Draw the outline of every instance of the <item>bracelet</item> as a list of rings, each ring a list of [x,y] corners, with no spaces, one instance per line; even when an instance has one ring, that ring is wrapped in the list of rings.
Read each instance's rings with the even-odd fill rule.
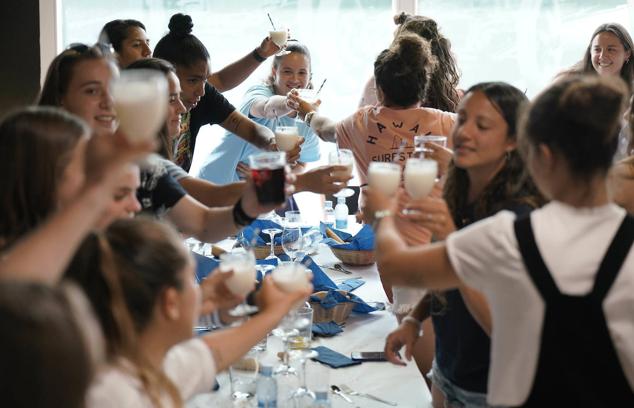
[[[261,63],[262,61],[263,63],[266,59],[266,58],[261,56],[257,51],[257,48],[255,48],[251,53],[255,60]]]
[[[242,198],[234,205],[232,213],[234,222],[236,226],[242,227],[250,224],[257,219],[247,215],[242,206]]]
[[[375,220],[379,220],[385,217],[391,216],[393,215],[391,210],[387,209],[383,210],[380,210],[375,212],[374,215]]]
[[[416,326],[418,330],[420,336],[424,335],[423,334],[422,326],[422,322],[410,315],[404,317],[401,321],[401,323],[410,323]]]
[[[315,111],[311,111],[306,114],[304,118],[304,121],[309,128],[311,123],[311,122],[316,112]]]

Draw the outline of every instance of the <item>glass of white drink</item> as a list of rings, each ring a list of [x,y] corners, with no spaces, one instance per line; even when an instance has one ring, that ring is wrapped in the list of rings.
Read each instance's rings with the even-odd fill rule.
[[[415,153],[419,153],[419,158],[424,158],[426,153],[430,153],[434,151],[424,145],[428,143],[433,143],[443,147],[447,147],[447,137],[439,135],[417,135],[414,138]]]
[[[294,262],[282,262],[273,270],[272,275],[273,279],[276,285],[282,290],[289,293],[308,288],[311,284],[310,274],[303,264]]]
[[[317,95],[317,91],[315,89],[301,88],[297,90],[300,98],[309,103],[312,105],[315,105],[318,99]]]
[[[294,148],[297,143],[299,139],[298,127],[294,126],[277,126],[275,129],[275,140],[278,147],[280,151],[289,151]]]
[[[408,194],[414,199],[419,199],[425,197],[432,191],[438,172],[438,165],[436,161],[433,160],[412,158],[407,160],[404,172],[404,186]]]
[[[368,182],[370,187],[379,191],[388,196],[395,194],[399,186],[401,178],[401,167],[399,164],[386,162],[371,162],[368,169]]]
[[[252,251],[247,251],[243,252],[233,252],[220,255],[220,272],[224,272],[233,271],[233,275],[225,281],[226,286],[235,295],[244,297],[248,294],[255,288],[256,276],[256,264],[255,257]],[[248,305],[246,301],[229,312],[231,316],[246,316],[258,311],[256,307]]]
[[[284,27],[280,27],[276,30],[269,31],[269,36],[275,45],[276,45],[281,49],[276,55],[284,55],[288,53],[284,49],[287,43],[288,39],[288,30]]]
[[[165,122],[168,104],[168,88],[166,79],[163,73],[152,70],[141,69],[137,70],[123,70],[119,78],[112,83],[112,94],[114,101],[114,106],[121,128],[125,133],[131,143],[135,143],[154,139]]]

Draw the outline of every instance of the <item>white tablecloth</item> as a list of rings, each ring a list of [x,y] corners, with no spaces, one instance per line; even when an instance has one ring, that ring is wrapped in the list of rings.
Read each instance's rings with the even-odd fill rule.
[[[365,362],[360,365],[337,369],[330,369],[330,384],[346,384],[356,391],[369,393],[397,403],[399,407],[431,407],[431,397],[422,377],[413,360],[405,367],[393,365],[387,362]],[[351,314],[347,321],[343,332],[332,338],[314,338],[313,346],[322,345],[348,356],[353,351],[383,351],[385,336],[396,327],[396,319],[389,311],[379,311],[364,315]],[[332,279],[338,281],[350,277],[359,277],[367,282],[353,292],[367,302],[375,301],[388,302],[379,281],[376,265],[364,267],[345,267],[354,273],[350,275],[324,268],[323,269]],[[187,404],[189,408],[216,407],[234,407],[230,399],[230,387],[228,375],[222,373],[217,377],[221,387],[219,391],[213,394],[206,394],[196,397]],[[349,404],[337,395],[331,395],[332,407],[350,407],[387,408],[387,405],[361,397],[350,397],[355,404]],[[314,260],[321,265],[331,265],[338,261],[328,247],[322,244],[318,255],[314,256]],[[275,352],[274,342],[269,339],[269,352]]]

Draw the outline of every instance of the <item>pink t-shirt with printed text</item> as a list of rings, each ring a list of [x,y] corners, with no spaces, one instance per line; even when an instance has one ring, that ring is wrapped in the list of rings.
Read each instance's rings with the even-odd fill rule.
[[[338,123],[336,127],[337,141],[340,148],[352,149],[361,184],[367,183],[367,179],[369,163],[373,161],[390,162],[405,164],[406,159],[414,155],[414,135],[441,135],[448,136],[449,148],[452,144],[449,136],[456,118],[456,114],[429,108],[392,109],[384,106],[364,106],[352,115]],[[397,218],[396,223],[406,241],[411,245],[430,242],[431,235],[428,230],[416,225]]]

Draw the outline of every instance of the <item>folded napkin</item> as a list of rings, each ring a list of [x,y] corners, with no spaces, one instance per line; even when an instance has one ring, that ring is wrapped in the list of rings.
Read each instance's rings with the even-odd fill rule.
[[[340,290],[344,290],[350,292],[365,284],[365,281],[362,279],[349,279],[342,282],[337,285]]]
[[[361,364],[361,361],[355,361],[342,354],[335,351],[324,346],[319,346],[311,349],[317,351],[319,355],[315,358],[313,360],[327,365],[333,368],[338,368],[356,365]]]
[[[215,269],[219,266],[220,262],[212,258],[210,258],[192,251],[192,254],[196,263],[196,276],[197,282],[201,282],[205,278]]]
[[[335,321],[329,321],[331,322],[313,323],[312,328],[312,333],[316,336],[327,337],[331,337],[339,333],[343,332],[343,330]]]
[[[346,243],[341,244],[330,238],[325,239],[322,241],[331,247],[341,249],[360,251],[373,250],[375,238],[374,233],[371,226],[365,223],[355,236],[339,230],[330,229]],[[325,230],[325,224],[321,223],[320,228],[324,237],[326,237]]]
[[[369,313],[377,310],[377,309],[369,305],[357,296],[351,293],[343,294],[334,289],[329,289],[327,294],[322,298],[315,295],[311,295],[310,300],[311,302],[318,303],[325,309],[330,309],[341,303],[348,302],[354,303],[353,312],[358,313]]]
[[[337,286],[326,274],[313,260],[310,256],[306,256],[302,259],[301,263],[305,265],[312,272],[313,276],[312,285],[313,283],[313,291],[317,292],[320,291],[329,290],[337,288]]]

